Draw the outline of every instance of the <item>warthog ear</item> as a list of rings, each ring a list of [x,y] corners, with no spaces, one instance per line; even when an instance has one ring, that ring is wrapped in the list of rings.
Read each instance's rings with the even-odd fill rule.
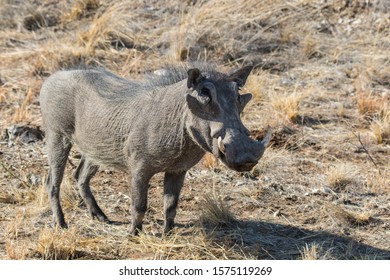
[[[202,77],[200,70],[196,68],[192,68],[194,69],[189,69],[187,73],[188,73],[187,87],[190,88],[195,89],[199,83]]]
[[[238,106],[239,113],[241,113],[244,109],[248,102],[252,99],[252,94],[250,93],[245,94],[239,95],[239,99]]]
[[[236,71],[229,75],[228,79],[237,83],[239,87],[240,87],[244,86],[249,75],[253,68],[253,66],[246,66]]]

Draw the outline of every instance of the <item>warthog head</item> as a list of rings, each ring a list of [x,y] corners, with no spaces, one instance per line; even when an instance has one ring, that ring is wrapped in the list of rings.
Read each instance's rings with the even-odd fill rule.
[[[191,91],[187,96],[187,102],[192,115],[192,119],[188,128],[193,139],[205,150],[212,153],[231,169],[239,171],[249,171],[254,167],[262,156],[269,141],[270,133],[260,142],[252,139],[248,130],[243,124],[240,118],[240,114],[246,105],[252,99],[252,94],[239,94],[239,90],[244,84],[253,67],[249,66],[241,69],[229,75],[227,75],[217,72],[202,72],[197,68],[188,70],[188,75],[187,86]]]

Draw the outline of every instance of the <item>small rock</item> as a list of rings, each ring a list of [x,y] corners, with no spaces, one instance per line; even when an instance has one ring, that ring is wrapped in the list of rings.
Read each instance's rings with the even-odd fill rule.
[[[276,217],[283,215],[282,214],[280,209],[278,209],[278,210],[274,212],[273,216]]]
[[[42,181],[40,176],[38,175],[36,175],[32,174],[28,179],[29,183],[33,186],[38,186]]]
[[[201,173],[203,175],[208,175],[208,171],[206,170],[202,170]]]
[[[235,185],[235,187],[240,187],[245,185],[245,182],[243,181],[238,181]]]
[[[14,141],[15,143],[15,140],[19,140],[24,143],[27,144],[34,143],[43,140],[44,134],[42,130],[38,127],[34,127],[19,125],[12,125],[6,129],[6,135],[5,135],[8,140],[9,145],[11,146]]]

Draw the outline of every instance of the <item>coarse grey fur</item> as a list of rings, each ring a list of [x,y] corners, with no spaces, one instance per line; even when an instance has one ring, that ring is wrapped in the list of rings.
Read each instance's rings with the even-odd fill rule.
[[[80,194],[87,206],[92,216],[102,221],[109,221],[98,205],[90,189],[89,182],[100,166],[111,167],[128,172],[131,177],[132,219],[130,232],[135,234],[142,229],[142,222],[147,206],[147,195],[149,182],[153,175],[165,171],[164,186],[165,233],[173,228],[180,191],[183,185],[186,172],[200,160],[207,151],[212,153],[230,168],[239,171],[249,171],[260,159],[265,149],[266,143],[252,140],[248,131],[241,122],[240,114],[251,98],[251,94],[238,94],[238,88],[244,85],[252,67],[245,67],[229,75],[208,69],[200,71],[197,67],[186,71],[182,68],[172,68],[165,71],[160,75],[149,76],[143,81],[127,80],[103,69],[77,70],[60,71],[52,75],[43,83],[40,95],[41,110],[47,137],[47,149],[49,168],[46,184],[55,222],[62,227],[66,227],[64,216],[61,208],[59,194],[65,166],[72,144],[76,143],[83,155],[75,175]]]

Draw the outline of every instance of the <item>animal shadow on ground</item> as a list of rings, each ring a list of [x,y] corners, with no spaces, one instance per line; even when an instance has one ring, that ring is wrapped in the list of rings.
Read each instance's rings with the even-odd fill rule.
[[[367,260],[390,260],[390,250],[381,249],[365,244],[347,236],[342,236],[324,231],[314,231],[292,226],[266,222],[254,221],[236,221],[228,226],[216,228],[206,224],[203,226],[206,233],[213,235],[217,243],[222,242],[224,245],[235,246],[238,250],[258,259],[272,259],[281,260],[304,259],[316,259]]]

